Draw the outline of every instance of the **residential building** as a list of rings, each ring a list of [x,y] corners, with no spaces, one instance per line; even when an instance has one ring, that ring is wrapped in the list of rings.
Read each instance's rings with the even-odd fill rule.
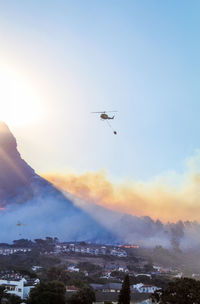
[[[145,285],[142,283],[140,283],[132,286],[132,290],[135,290],[139,292],[140,293],[154,293],[155,291],[160,289],[161,288],[151,285]]]
[[[105,292],[120,292],[121,288],[122,288],[122,284],[120,283],[108,283],[104,285],[102,291]]]
[[[26,299],[28,296],[32,287],[33,289],[38,282],[39,284],[39,280],[38,279],[33,282],[33,281],[30,282],[24,278],[20,278],[22,279],[13,279],[9,280],[5,279],[0,279],[0,285],[6,286],[5,287],[5,291],[10,294],[14,294],[22,299]]]

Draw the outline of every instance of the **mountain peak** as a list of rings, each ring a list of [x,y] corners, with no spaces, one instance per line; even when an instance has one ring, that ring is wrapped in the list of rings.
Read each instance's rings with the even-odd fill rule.
[[[3,205],[9,200],[16,196],[19,192],[19,189],[22,189],[25,185],[29,185],[35,173],[33,169],[22,159],[20,154],[17,149],[17,143],[15,138],[8,127],[5,123],[1,121],[0,124],[0,204]]]
[[[2,127],[6,127],[8,130],[8,127],[4,121],[0,121],[0,129]]]
[[[0,149],[6,150],[6,152],[10,154],[10,153],[14,151],[11,150],[18,148],[17,147],[16,139],[15,138],[6,124],[2,121],[0,121]]]

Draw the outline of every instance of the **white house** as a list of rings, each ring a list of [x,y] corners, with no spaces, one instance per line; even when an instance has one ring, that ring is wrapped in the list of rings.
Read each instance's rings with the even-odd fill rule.
[[[183,273],[182,272],[175,275],[173,276],[176,278],[182,278],[183,277]]]
[[[74,265],[69,266],[67,269],[69,270],[67,271],[74,272],[78,272],[81,270],[79,268]]]
[[[102,274],[104,275],[100,277],[102,278],[106,278],[107,279],[111,278],[111,271],[106,271]]]
[[[154,293],[155,291],[160,289],[161,288],[151,285],[145,285],[142,283],[141,283],[131,286],[140,293]]]
[[[118,271],[123,272],[129,272],[129,271],[126,266],[119,266],[118,269]]]
[[[123,257],[127,257],[127,255],[126,251],[117,249],[113,249],[110,251],[110,255],[114,256]]]
[[[13,280],[0,279],[0,285],[6,286],[5,287],[5,291],[10,294],[14,294],[22,299],[23,299],[27,298],[30,292],[31,288],[32,288],[36,287],[32,284],[33,285],[29,285],[26,279],[22,278],[23,279],[11,279]]]
[[[35,265],[33,267],[32,265],[32,270],[36,272],[42,269],[43,267]]]

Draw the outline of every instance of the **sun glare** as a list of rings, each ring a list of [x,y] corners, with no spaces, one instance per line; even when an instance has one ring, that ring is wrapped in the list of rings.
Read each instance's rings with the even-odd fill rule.
[[[10,125],[25,125],[36,122],[41,116],[42,112],[42,108],[38,98],[35,93],[33,89],[28,82],[16,73],[7,69],[1,69],[0,72],[0,120],[1,120]]]

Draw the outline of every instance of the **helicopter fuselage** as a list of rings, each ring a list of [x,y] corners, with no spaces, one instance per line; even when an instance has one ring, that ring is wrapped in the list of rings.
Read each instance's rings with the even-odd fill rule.
[[[114,115],[113,117],[109,117],[106,113],[102,113],[100,116],[100,118],[105,120],[108,119],[114,119]]]

